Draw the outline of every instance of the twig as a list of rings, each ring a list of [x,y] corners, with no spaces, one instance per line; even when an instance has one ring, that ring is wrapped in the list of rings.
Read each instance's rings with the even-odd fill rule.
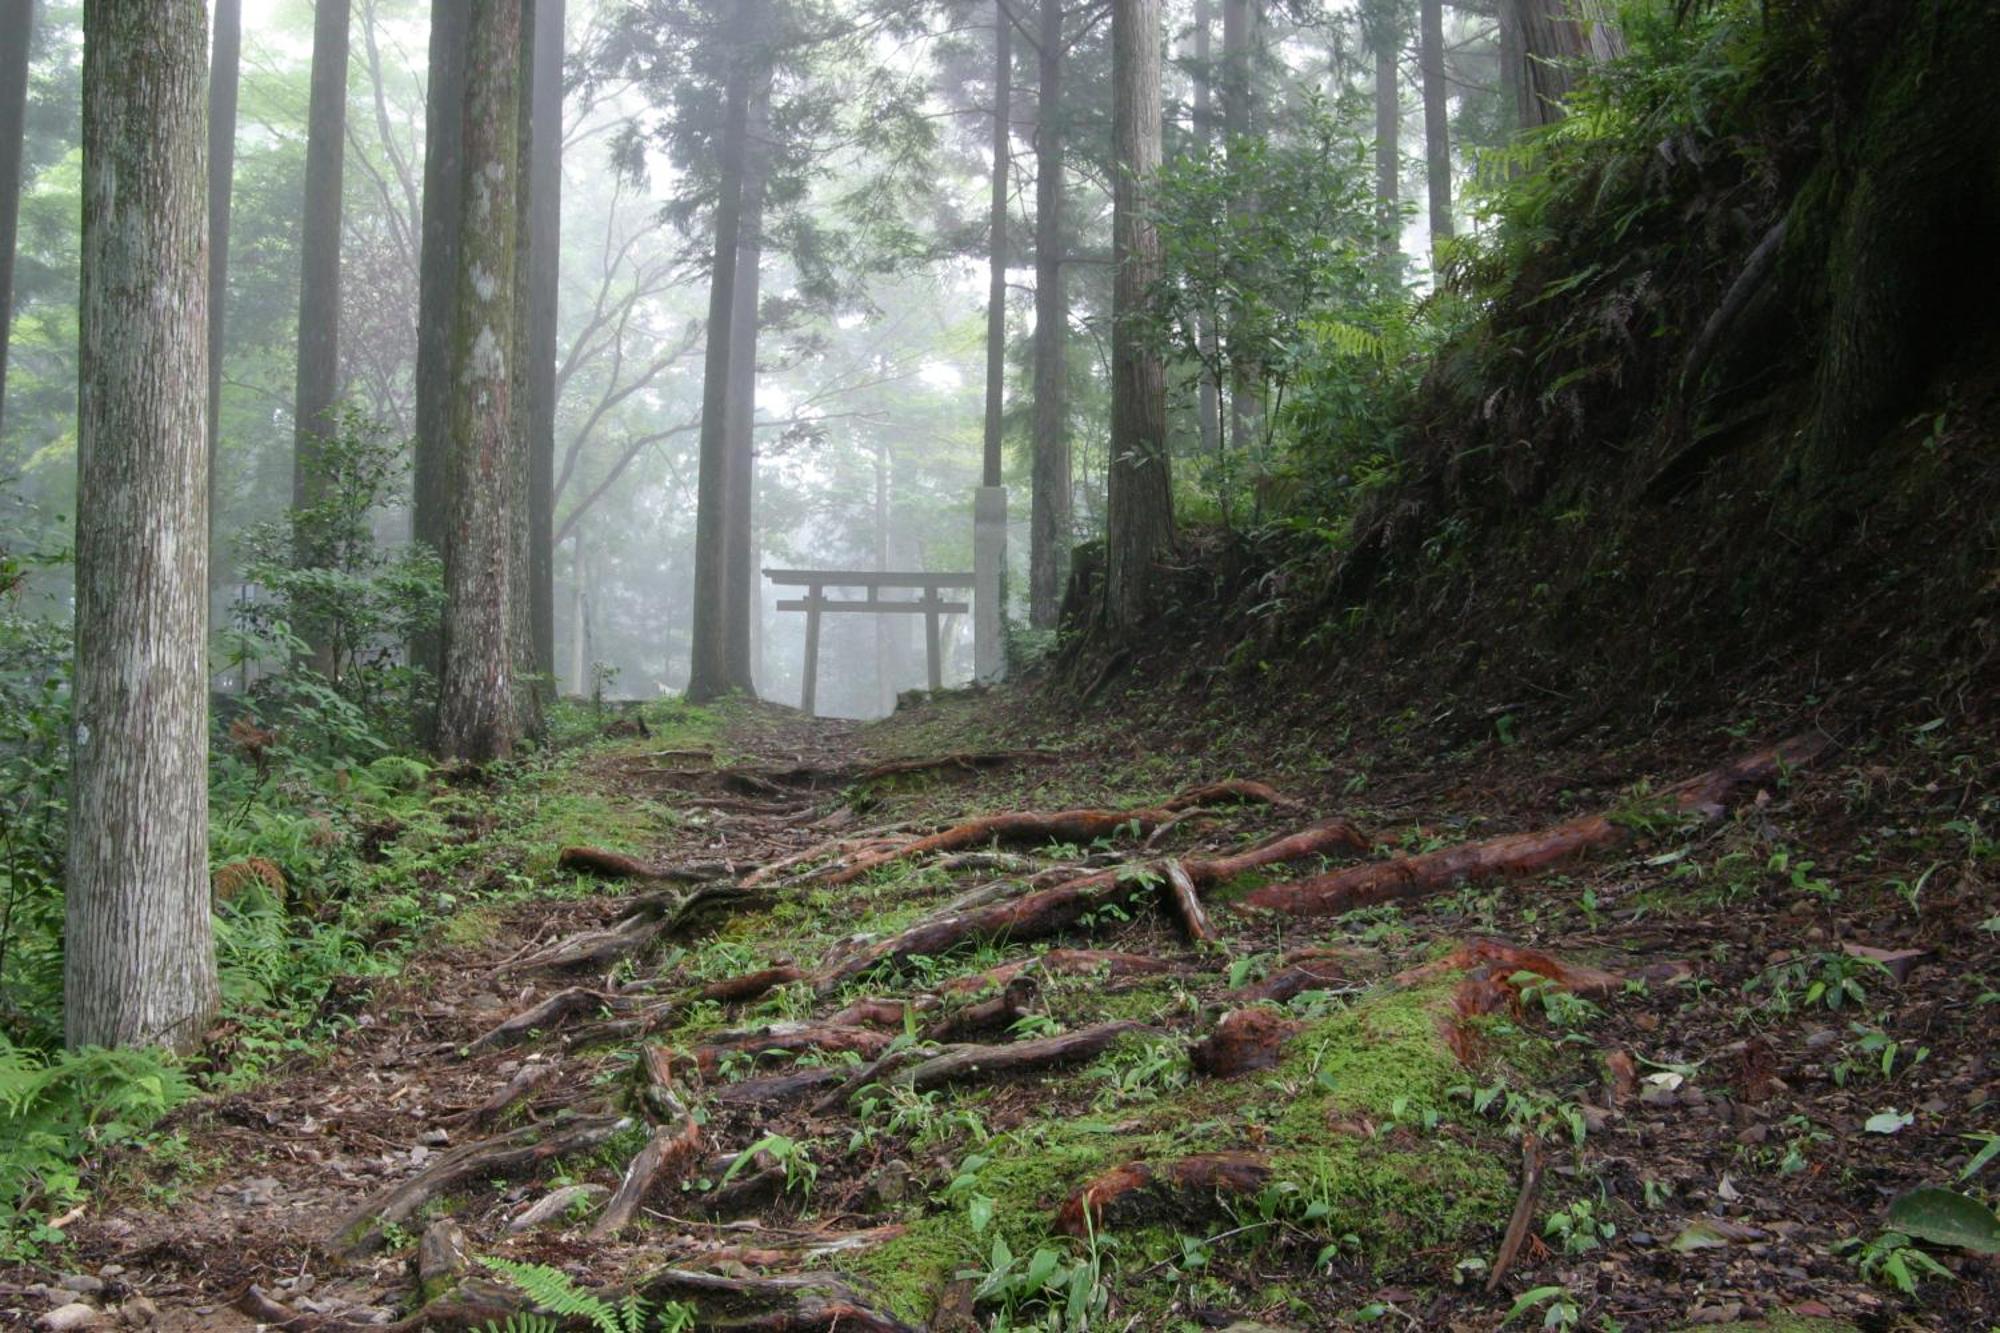
[[[1543,1172],[1543,1165],[1539,1139],[1530,1134],[1523,1137],[1522,1179],[1519,1193],[1498,1253],[1485,1287],[1487,1294],[1494,1293],[1517,1258],[1532,1220],[1535,1201]]]

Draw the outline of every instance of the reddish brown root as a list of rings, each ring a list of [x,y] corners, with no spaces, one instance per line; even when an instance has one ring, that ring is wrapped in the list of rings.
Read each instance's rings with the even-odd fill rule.
[[[893,1040],[889,1034],[869,1028],[823,1024],[775,1024],[755,1032],[725,1035],[696,1049],[694,1058],[703,1078],[713,1078],[725,1057],[738,1053],[756,1057],[765,1055],[817,1051],[827,1053],[855,1052],[867,1059],[879,1054]]]
[[[600,1241],[614,1238],[631,1222],[646,1199],[657,1190],[676,1183],[699,1152],[702,1144],[702,1131],[691,1115],[677,1123],[659,1127],[648,1142],[631,1160],[617,1188],[589,1233],[589,1239]]]
[[[1253,1070],[1273,1067],[1279,1062],[1285,1042],[1299,1030],[1301,1024],[1284,1018],[1272,1009],[1259,1007],[1237,1010],[1225,1015],[1210,1034],[1189,1048],[1190,1060],[1196,1070],[1212,1077],[1225,1078]]]
[[[1588,853],[1621,846],[1632,840],[1632,830],[1606,816],[1594,814],[1541,829],[1347,868],[1305,880],[1267,885],[1246,896],[1243,905],[1295,915],[1336,915],[1362,907],[1423,897],[1459,882],[1531,874]],[[1663,795],[1668,807],[1682,814],[1714,820],[1726,812],[1729,802],[1745,790],[1773,780],[1789,768],[1806,764],[1828,747],[1821,737],[1802,737],[1768,748],[1668,789]]]
[[[1164,1163],[1132,1162],[1112,1169],[1095,1178],[1064,1203],[1056,1218],[1057,1229],[1080,1238],[1095,1231],[1198,1211],[1213,1211],[1213,1197],[1252,1195],[1262,1189],[1271,1174],[1267,1160],[1250,1153],[1201,1154]]]
[[[1171,859],[1166,862],[1166,881],[1164,893],[1192,943],[1202,945],[1215,943],[1219,937],[1209,919],[1192,878],[1180,861]]]
[[[883,865],[933,853],[950,852],[994,842],[1067,841],[1085,843],[1126,830],[1144,835],[1182,810],[1216,801],[1231,800],[1285,806],[1292,804],[1263,783],[1231,781],[1190,789],[1160,806],[1123,810],[1088,809],[1008,812],[966,821],[947,829],[856,860],[826,876],[828,884],[848,883]]]
[[[603,849],[581,846],[572,846],[561,849],[557,861],[558,872],[590,874],[613,879],[650,879],[655,877],[654,868],[649,864],[629,855]]]
[[[1458,973],[1496,978],[1517,999],[1520,987],[1510,979],[1518,973],[1530,973],[1578,995],[1597,999],[1620,991],[1627,980],[1623,975],[1583,964],[1561,962],[1548,954],[1484,937],[1469,939],[1443,958],[1397,974],[1392,980],[1395,985],[1407,987],[1430,983]]]
[[[1541,1181],[1543,1164],[1538,1140],[1530,1135],[1523,1138],[1523,1161],[1522,1180],[1515,1205],[1485,1288],[1489,1294],[1498,1291],[1500,1284],[1517,1258],[1532,1222],[1535,1198]]]
[[[795,966],[783,965],[717,981],[699,989],[696,993],[696,998],[728,1003],[745,1001],[757,998],[777,987],[801,980],[806,974]]]

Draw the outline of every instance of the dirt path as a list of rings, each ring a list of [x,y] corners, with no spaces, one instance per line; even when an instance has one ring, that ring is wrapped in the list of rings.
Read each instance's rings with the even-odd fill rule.
[[[396,979],[359,999],[350,1031],[263,1085],[186,1111],[175,1161],[118,1164],[115,1188],[72,1226],[67,1269],[90,1303],[165,1328],[479,1327],[534,1304],[513,1280],[466,1256],[540,1266],[542,1281],[611,1295],[633,1284],[706,1327],[948,1329],[1066,1317],[1070,1328],[1333,1327],[1384,1315],[1411,1328],[1495,1328],[1520,1293],[1551,1287],[1531,1322],[1567,1301],[1586,1327],[1665,1328],[1765,1317],[1861,1319],[1908,1307],[1923,1326],[1964,1327],[2000,1308],[1991,1262],[1956,1256],[1910,1308],[1835,1247],[1878,1235],[1886,1199],[1915,1184],[1947,1184],[1994,1113],[1994,1036],[1991,844],[1944,848],[1912,914],[1879,887],[1923,867],[1843,796],[1859,768],[1819,745],[1687,790],[1670,786],[1757,746],[1665,748],[1594,778],[1494,753],[1417,763],[1355,751],[1341,764],[1249,744],[1223,769],[1161,717],[1095,722],[1040,716],[1033,702],[956,698],[864,728],[750,709],[718,731],[622,737],[561,769],[561,789],[612,811],[616,857],[551,846],[524,866],[535,893],[446,930]],[[1346,868],[1398,888],[1343,916],[1299,911]],[[1892,821],[1925,800],[1915,771],[1888,780],[1870,819]],[[1585,826],[1576,845],[1492,837]],[[15,1310],[28,1319],[57,1299],[15,1283]],[[1914,950],[1886,969],[1844,945]],[[1452,869],[1419,894],[1420,868],[1444,849]]]

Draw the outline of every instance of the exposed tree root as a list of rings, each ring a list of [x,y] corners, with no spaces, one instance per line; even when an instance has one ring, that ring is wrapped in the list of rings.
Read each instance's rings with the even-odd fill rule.
[[[552,1158],[591,1150],[605,1142],[631,1122],[625,1117],[603,1115],[578,1118],[561,1125],[531,1124],[496,1137],[469,1143],[445,1152],[413,1176],[374,1195],[336,1224],[329,1241],[330,1248],[342,1253],[367,1253],[382,1244],[384,1226],[404,1223],[428,1202],[465,1181],[517,1174]]]
[[[1244,905],[1295,915],[1336,915],[1361,907],[1422,897],[1458,882],[1533,873],[1584,854],[1625,845],[1634,837],[1632,828],[1605,815],[1593,815],[1536,830],[1342,869],[1310,879],[1262,886],[1243,899]],[[1829,747],[1824,737],[1796,737],[1679,784],[1661,794],[1671,812],[1713,820],[1721,817],[1740,791],[1773,780],[1788,768],[1805,765]]]
[[[936,852],[950,852],[994,842],[1025,842],[1066,841],[1084,843],[1115,835],[1122,828],[1146,834],[1181,811],[1226,799],[1288,807],[1291,803],[1265,784],[1233,779],[1188,790],[1158,806],[1123,810],[1089,809],[1009,812],[977,818],[854,861],[824,877],[829,884],[846,884],[884,865]]]
[[[1584,997],[1598,998],[1619,992],[1627,981],[1623,975],[1584,964],[1562,962],[1547,954],[1490,938],[1476,937],[1468,940],[1444,957],[1397,974],[1391,981],[1402,987],[1421,985],[1462,973],[1473,979],[1490,978],[1512,997],[1518,997],[1519,988],[1510,979],[1518,973],[1530,973],[1556,983],[1559,987]]]
[[[817,1274],[759,1277],[736,1277],[678,1269],[663,1269],[646,1276],[637,1288],[651,1303],[670,1299],[691,1300],[702,1309],[701,1328],[719,1330],[761,1330],[770,1333],[918,1333],[913,1327],[868,1305],[848,1285],[829,1275]]]
[[[869,1059],[879,1054],[893,1039],[887,1034],[870,1028],[824,1023],[773,1024],[752,1032],[722,1035],[695,1049],[694,1058],[704,1078],[713,1078],[725,1058],[736,1053],[754,1057],[770,1054],[816,1051],[828,1053],[855,1052]]]
[[[517,1103],[527,1097],[556,1071],[557,1067],[552,1061],[533,1061],[523,1065],[508,1083],[482,1102],[464,1112],[457,1118],[475,1126],[486,1126]]]
[[[569,987],[550,996],[528,1009],[507,1019],[471,1043],[467,1048],[469,1053],[476,1054],[515,1045],[536,1033],[553,1029],[577,1014],[629,1008],[629,1003],[616,996],[582,987]]]
[[[1166,880],[1165,893],[1170,904],[1178,916],[1191,942],[1200,945],[1215,944],[1219,936],[1209,919],[1192,878],[1179,860],[1169,859],[1165,864]]]
[[[721,883],[705,884],[686,894],[665,893],[642,896],[627,904],[627,915],[612,926],[583,931],[513,961],[508,970],[557,970],[577,968],[600,968],[646,951],[656,939],[689,928],[711,914],[762,905],[767,899],[764,894]]]
[[[1502,1281],[1518,1256],[1532,1222],[1535,1200],[1543,1173],[1543,1165],[1539,1142],[1532,1134],[1523,1138],[1523,1161],[1521,1186],[1500,1247],[1485,1286],[1487,1294],[1497,1292]]]
[[[1225,1078],[1253,1070],[1273,1067],[1279,1062],[1285,1042],[1299,1031],[1301,1023],[1283,1018],[1276,1010],[1259,1007],[1233,1011],[1222,1018],[1211,1033],[1189,1049],[1190,1061],[1197,1070],[1212,1077]]]
[[[722,1084],[709,1089],[708,1097],[715,1104],[732,1107],[774,1106],[848,1080],[850,1070],[832,1067],[812,1067],[781,1074],[749,1079],[731,1084]]]
[[[590,1240],[599,1241],[614,1238],[630,1223],[647,1197],[657,1188],[673,1183],[700,1149],[702,1138],[700,1129],[691,1116],[678,1123],[659,1127],[643,1148],[632,1158],[621,1180],[589,1234]]]
[[[695,992],[696,998],[727,1003],[745,1001],[758,998],[776,988],[802,979],[807,975],[800,969],[791,965],[780,965],[744,975],[723,979],[705,986]]]
[[[1126,1033],[1145,1029],[1143,1024],[1128,1020],[1118,1020],[1047,1038],[997,1045],[971,1045],[949,1048],[896,1075],[895,1080],[921,1092],[953,1084],[997,1077],[1024,1071],[1066,1066],[1095,1058]]]
[[[562,849],[558,856],[557,869],[562,872],[590,874],[613,879],[662,880],[689,883],[701,883],[725,878],[733,872],[725,862],[701,862],[675,866],[656,866],[626,854],[583,846],[572,846]]]
[[[1254,1154],[1235,1152],[1196,1155],[1164,1163],[1130,1162],[1099,1175],[1066,1201],[1057,1215],[1056,1228],[1078,1238],[1114,1226],[1123,1226],[1196,1210],[1200,1204],[1219,1195],[1252,1195],[1262,1189],[1271,1174],[1267,1160]]]

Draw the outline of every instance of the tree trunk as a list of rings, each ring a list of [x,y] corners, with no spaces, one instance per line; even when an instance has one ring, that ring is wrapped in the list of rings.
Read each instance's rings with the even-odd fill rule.
[[[1002,0],[995,0],[993,11],[994,46],[989,225],[989,286],[987,308],[985,405],[982,486],[995,487],[1002,485],[1002,446],[1005,366],[1007,238],[1012,86],[1011,25]]]
[[[706,344],[698,474],[691,659],[686,698],[703,703],[750,684],[732,674],[728,638],[730,584],[728,558],[728,444],[729,366],[735,305],[735,283],[740,241],[754,39],[763,30],[762,11],[767,0],[739,0],[734,12],[725,86],[724,120],[719,147],[719,178]]]
[[[1034,398],[1030,557],[1030,619],[1035,628],[1052,629],[1057,625],[1071,533],[1072,466],[1068,423],[1066,342],[1068,310],[1063,267],[1063,230],[1065,133],[1063,123],[1063,0],[1040,0],[1036,140],[1036,313],[1034,343]]]
[[[772,72],[769,62],[760,60],[752,73],[746,114],[742,193],[731,321],[726,425],[728,510],[726,527],[727,589],[725,612],[729,677],[753,695],[756,688],[753,623],[759,612],[759,579],[753,538],[755,485],[755,415],[763,216],[771,153],[769,120]]]
[[[1448,89],[1445,77],[1442,0],[1420,0],[1420,59],[1425,125],[1425,139],[1430,237],[1434,271],[1441,241],[1451,238],[1454,228],[1451,203],[1452,186],[1448,110]]]
[[[449,375],[451,444],[446,481],[450,507],[438,747],[447,758],[481,761],[509,756],[519,736],[516,648],[513,594],[515,437],[512,364],[516,349],[516,272],[522,17],[519,0],[475,0],[471,12],[465,75],[455,314]]]
[[[12,275],[16,250],[19,203],[21,198],[27,80],[33,16],[34,0],[0,0],[0,31],[17,34],[0,53],[0,427],[4,427],[4,411],[7,359],[12,312]]]
[[[509,577],[509,623],[519,735],[539,739],[543,736],[544,698],[536,670],[534,561],[536,550],[534,508],[536,487],[534,425],[532,418],[535,346],[539,340],[532,325],[536,214],[534,72],[537,62],[541,0],[518,0],[521,12],[516,101],[514,251],[514,322],[512,350],[507,361],[511,369],[511,451],[508,465],[510,554]]]
[[[1162,160],[1160,0],[1113,0],[1114,193],[1114,309],[1110,458],[1107,473],[1107,555],[1105,617],[1112,630],[1134,627],[1152,612],[1158,578],[1156,561],[1172,541],[1173,517],[1166,438],[1164,370],[1158,356],[1131,327],[1131,318],[1160,272],[1159,239],[1147,211],[1147,192]]]
[[[208,105],[208,360],[206,443],[209,546],[212,578],[220,576],[214,533],[219,519],[219,432],[229,246],[241,47],[241,0],[216,0]],[[209,613],[211,627],[216,623],[215,592],[211,587]],[[0,335],[0,351],[4,351],[4,335]]]
[[[206,250],[204,190],[206,7],[200,0],[88,0],[85,9],[78,465],[76,556],[76,658],[64,972],[66,1040],[70,1047],[143,1045],[194,1048],[219,1002],[209,913],[205,534]]]
[[[1399,205],[1400,152],[1399,137],[1401,112],[1398,82],[1398,60],[1401,44],[1400,24],[1384,14],[1371,35],[1375,66],[1374,88],[1376,192],[1382,262],[1386,269],[1400,270],[1400,216]]]
[[[1515,90],[1521,127],[1530,128],[1554,123],[1564,115],[1562,103],[1574,87],[1582,65],[1610,60],[1624,54],[1625,43],[1605,0],[1502,0],[1503,58],[1516,61],[1505,82]],[[1518,37],[1518,53],[1506,50],[1509,23]]]
[[[1209,0],[1196,0],[1193,15],[1193,29],[1195,60],[1192,126],[1199,157],[1206,160],[1211,152],[1213,140],[1213,78],[1211,42],[1211,18]],[[1215,330],[1210,322],[1198,320],[1196,335],[1201,349],[1202,368],[1199,373],[1198,396],[1199,429],[1203,455],[1213,457],[1219,453],[1221,442],[1221,391],[1218,375],[1209,368],[1215,365],[1217,346]]]
[[[583,530],[579,527],[572,540],[571,656],[570,687],[573,697],[585,697],[589,692],[588,669],[588,582],[587,555]]]
[[[295,511],[312,506],[322,499],[325,473],[319,461],[320,442],[335,429],[334,414],[339,388],[340,249],[350,0],[316,0],[309,106],[302,236],[292,500]],[[335,666],[324,643],[314,643],[314,668],[329,675]],[[321,554],[301,549],[301,562],[318,564]]]
[[[1256,70],[1254,34],[1258,16],[1252,0],[1223,0],[1223,71],[1222,96],[1225,137],[1232,153],[1253,134],[1254,83]],[[1230,445],[1241,454],[1252,442],[1262,410],[1260,388],[1241,372],[1232,376],[1229,399]],[[1254,199],[1238,194],[1229,199],[1228,209],[1231,217],[1240,217],[1256,207]],[[1228,513],[1228,497],[1224,495],[1224,514]]]
[[[566,0],[536,0],[530,99],[532,124],[529,159],[527,403],[529,550],[529,606],[533,669],[539,694],[553,698],[556,669],[554,643],[553,510],[556,392],[555,378],[559,283]]]
[[[873,453],[873,566],[876,571],[886,571],[889,566],[889,483],[890,461],[886,439],[877,436]],[[885,715],[893,711],[896,697],[897,659],[889,615],[872,616],[874,622],[877,698],[879,711]]]
[[[447,479],[450,452],[451,370],[455,311],[466,53],[470,0],[437,0],[431,7],[417,355],[412,537],[448,559],[450,530]],[[442,678],[442,635],[438,632],[422,635],[412,646],[412,662],[437,678]]]

